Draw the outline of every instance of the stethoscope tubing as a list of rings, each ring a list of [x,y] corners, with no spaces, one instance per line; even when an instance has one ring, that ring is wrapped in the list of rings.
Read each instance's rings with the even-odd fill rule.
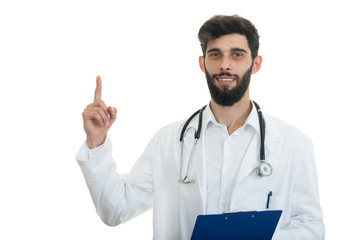
[[[203,112],[207,106],[206,105],[194,113],[190,117],[185,123],[182,129],[179,140],[180,140],[180,152],[181,150],[180,157],[180,177],[178,181],[180,183],[184,183],[186,184],[194,182],[194,179],[187,180],[190,167],[198,140],[199,140],[202,128]],[[270,176],[273,170],[271,164],[265,160],[265,129],[266,125],[262,113],[260,106],[254,101],[252,101],[256,107],[259,121],[260,133],[260,163],[256,169],[257,176]],[[189,157],[189,161],[186,169],[186,173],[184,179],[182,176],[183,162],[184,153],[183,155],[184,141],[184,135],[189,124],[192,120],[199,113],[198,127],[195,131],[194,137],[194,141]]]
[[[254,104],[257,110],[259,120],[260,134],[260,139],[261,143],[260,150],[260,160],[264,160],[265,162],[265,145],[264,147],[265,139],[265,121],[262,114],[262,111],[259,105],[254,101],[252,101]]]

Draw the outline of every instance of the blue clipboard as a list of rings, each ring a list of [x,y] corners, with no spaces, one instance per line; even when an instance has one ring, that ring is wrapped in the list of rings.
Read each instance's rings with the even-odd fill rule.
[[[227,239],[256,240],[271,240],[283,210],[270,210],[268,211],[246,211],[220,214],[200,215],[197,218],[192,235],[191,240],[204,240],[202,239],[211,240]]]

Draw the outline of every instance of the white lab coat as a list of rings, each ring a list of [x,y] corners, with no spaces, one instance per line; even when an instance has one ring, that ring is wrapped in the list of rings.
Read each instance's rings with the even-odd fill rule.
[[[204,157],[204,129],[196,149],[189,174],[195,178],[195,184],[182,184],[178,183],[180,163],[180,148],[179,137],[184,121],[180,121],[162,128],[153,138],[129,174],[119,175],[116,171],[116,165],[112,158],[112,149],[111,142],[108,136],[100,152],[93,157],[89,159],[88,149],[85,142],[76,157],[81,168],[98,214],[105,223],[112,226],[117,225],[132,218],[153,207],[153,238],[157,240],[182,239],[190,239],[196,218],[200,214],[204,214],[206,207],[206,163]],[[269,191],[273,192],[270,202],[269,209],[281,209],[283,212],[273,239],[291,240],[302,239],[306,240],[317,239],[324,239],[324,227],[322,219],[322,212],[319,202],[317,176],[312,144],[311,140],[296,129],[272,117],[265,115],[266,127],[265,147],[267,160],[273,167],[273,174],[268,177],[260,177],[256,174],[255,169],[259,162],[259,154],[260,142],[259,137],[254,137],[241,166],[231,200],[231,210],[243,210],[250,209],[265,210]],[[197,127],[198,116],[189,125],[185,140],[185,161],[187,161],[193,142],[194,132]]]

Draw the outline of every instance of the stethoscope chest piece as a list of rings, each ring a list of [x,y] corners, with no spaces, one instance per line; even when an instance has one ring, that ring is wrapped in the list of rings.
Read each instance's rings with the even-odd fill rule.
[[[264,160],[261,160],[261,161],[257,168],[256,167],[256,172],[258,176],[270,176],[272,173],[272,168],[271,164]]]

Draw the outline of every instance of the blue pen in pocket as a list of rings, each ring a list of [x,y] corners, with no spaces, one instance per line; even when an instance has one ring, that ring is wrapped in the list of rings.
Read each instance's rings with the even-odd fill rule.
[[[272,196],[272,192],[271,190],[268,194],[267,199],[267,203],[266,208],[268,209],[269,208],[270,198]]]

